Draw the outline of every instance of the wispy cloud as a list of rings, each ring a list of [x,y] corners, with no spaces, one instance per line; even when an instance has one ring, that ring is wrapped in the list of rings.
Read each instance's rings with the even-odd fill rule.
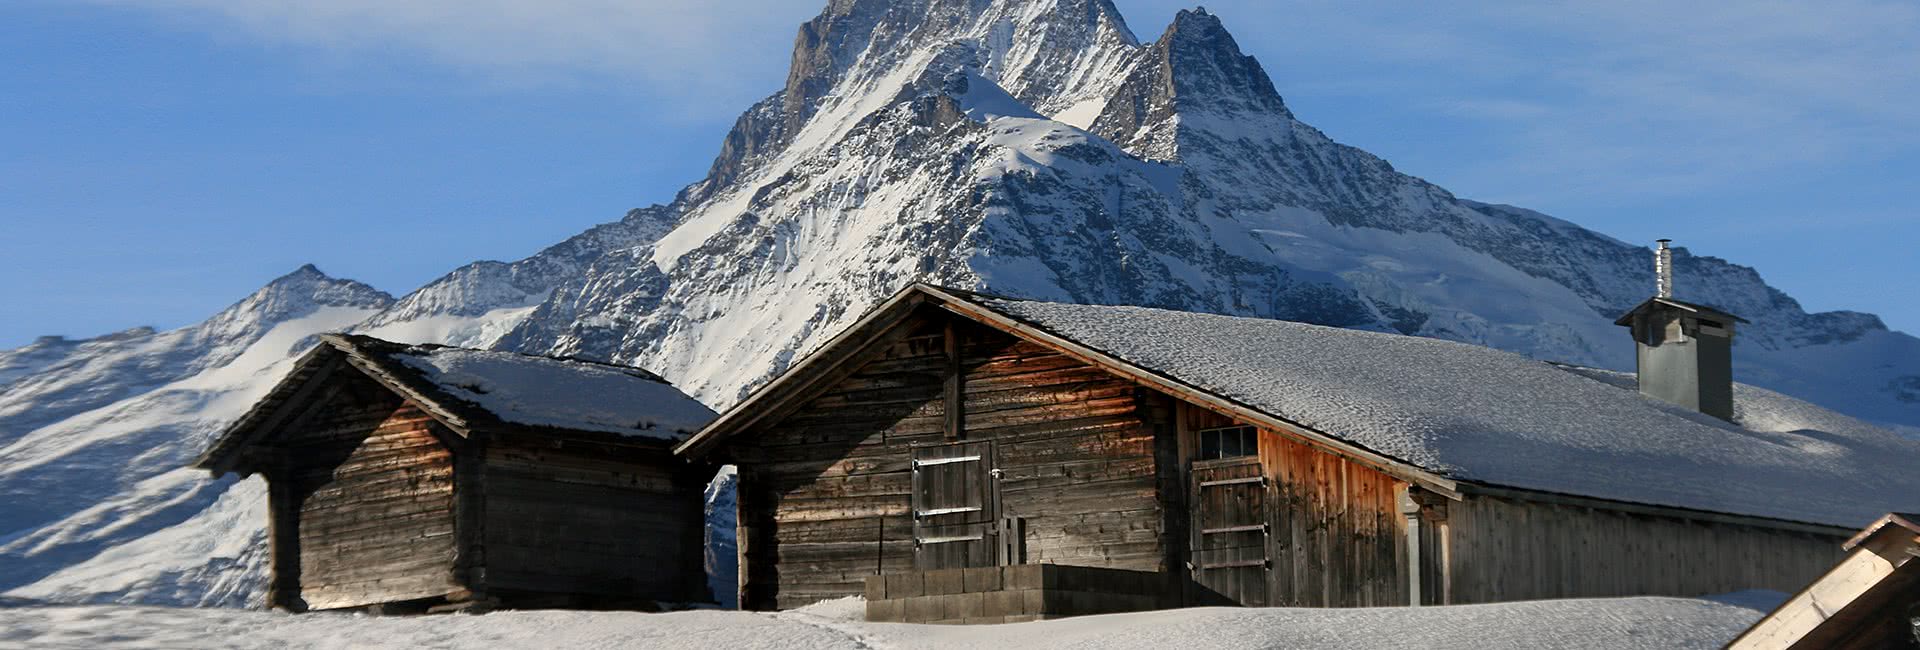
[[[1485,155],[1446,167],[1446,179],[1495,188],[1550,188],[1561,197],[1629,188],[1650,195],[1691,192],[1774,173],[1915,151],[1920,138],[1920,6],[1905,0],[1757,1],[1734,3],[1678,3],[1656,0],[1465,3],[1215,0],[1209,3],[1280,81],[1283,93],[1326,93],[1426,110],[1459,119],[1489,122]],[[347,57],[407,56],[431,60],[487,78],[539,84],[588,76],[595,83],[642,84],[670,110],[731,114],[779,84],[795,25],[820,10],[817,0],[324,0],[91,0],[149,11],[215,31]],[[1193,0],[1118,0],[1139,32],[1153,35],[1172,13]],[[1537,200],[1529,191],[1505,189],[1498,200]]]
[[[597,83],[653,84],[660,87],[654,94],[696,103],[730,102],[737,111],[741,99],[777,90],[796,25],[820,10],[811,3],[782,0],[669,1],[663,0],[332,0],[287,2],[282,0],[89,0],[94,3],[136,9],[191,28],[278,45],[292,45],[335,60],[371,60],[399,56],[434,61],[482,79],[520,85],[591,78]]]
[[[1450,177],[1485,186],[1548,188],[1560,197],[1629,191],[1655,195],[1693,192],[1841,163],[1863,163],[1920,149],[1920,34],[1920,4],[1882,1],[1681,3],[1646,0],[1526,3],[1388,3],[1308,1],[1279,8],[1265,2],[1217,0],[1215,9],[1283,82],[1291,78],[1310,92],[1329,92],[1416,107],[1459,118],[1495,122],[1484,158],[1447,170]],[[1502,200],[1538,199],[1524,191],[1510,191]],[[1133,0],[1127,4],[1161,9],[1159,0]]]

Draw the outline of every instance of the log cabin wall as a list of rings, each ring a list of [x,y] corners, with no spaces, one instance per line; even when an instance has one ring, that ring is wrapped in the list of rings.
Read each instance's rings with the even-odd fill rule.
[[[1760,588],[1792,593],[1818,577],[1840,559],[1842,537],[1726,522],[1712,522],[1550,502],[1471,495],[1448,506],[1451,603],[1477,603],[1534,599],[1647,595],[1695,596]]]
[[[452,435],[423,412],[358,373],[349,373],[291,427],[283,442],[282,464],[268,475],[273,491],[274,566],[277,603],[291,603],[288,592],[297,586],[300,609],[335,609],[442,596],[458,588],[451,570],[454,552],[453,463],[442,437]]]
[[[638,447],[556,439],[536,433],[495,436],[487,441],[482,475],[470,485],[484,488],[476,506],[484,513],[475,561],[485,566],[485,590],[508,606],[620,607],[638,600],[706,600],[705,575],[702,569],[704,512],[701,494],[710,473],[700,477],[699,467],[673,457],[667,447]]]
[[[1265,580],[1265,585],[1237,585],[1208,576],[1195,576],[1201,583],[1226,582],[1212,588],[1220,592],[1192,598],[1196,604],[1223,598],[1249,605],[1308,607],[1350,607],[1407,605],[1409,592],[1406,524],[1398,505],[1398,493],[1406,489],[1406,483],[1335,453],[1272,430],[1258,429],[1258,470],[1266,479],[1263,507],[1268,528],[1266,557],[1272,564],[1265,574],[1245,569],[1241,580]],[[1192,437],[1195,432],[1243,424],[1193,404],[1183,407],[1183,437]],[[1182,446],[1191,451],[1200,445],[1190,439]]]
[[[1176,479],[1163,460],[1172,458],[1171,434],[1156,440],[1156,431],[1172,432],[1171,402],[1099,369],[942,312],[927,310],[890,330],[848,372],[790,412],[745,434],[728,448],[742,466],[740,500],[741,606],[750,609],[787,609],[824,599],[861,594],[866,576],[915,568],[912,461],[915,446],[991,439],[999,476],[998,515],[1023,518],[1025,561],[1158,571],[1168,563],[1169,516],[1160,485]],[[945,338],[951,325],[956,345],[950,358]],[[948,401],[960,401],[960,413],[949,413]]]

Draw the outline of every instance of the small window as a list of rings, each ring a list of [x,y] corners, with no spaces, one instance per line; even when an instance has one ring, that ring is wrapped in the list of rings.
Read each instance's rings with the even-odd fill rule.
[[[1199,455],[1197,460],[1209,460],[1258,455],[1258,436],[1254,426],[1236,426],[1201,430],[1197,432],[1199,439]]]

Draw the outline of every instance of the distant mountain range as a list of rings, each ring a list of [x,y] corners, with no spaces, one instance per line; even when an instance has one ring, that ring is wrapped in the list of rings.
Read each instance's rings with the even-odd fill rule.
[[[599,358],[648,367],[722,410],[912,280],[1057,301],[1142,305],[1286,319],[1464,341],[1587,366],[1630,369],[1632,342],[1611,320],[1653,292],[1649,251],[1527,209],[1462,200],[1361,150],[1337,143],[1293,116],[1262,69],[1211,14],[1183,10],[1154,42],[1141,44],[1107,0],[836,0],[799,30],[787,84],[741,114],[706,176],[664,204],[635,210],[516,262],[474,262],[400,298],[303,267],[199,325],[163,333],[141,328],[80,342],[50,337],[0,355],[0,591],[31,598],[240,605],[259,595],[264,507],[259,480],[214,482],[183,468],[210,436],[264,391],[319,332],[348,329],[385,338]],[[1677,250],[1678,296],[1748,317],[1736,344],[1736,378],[1884,425],[1920,428],[1920,341],[1860,312],[1809,313],[1750,268]]]

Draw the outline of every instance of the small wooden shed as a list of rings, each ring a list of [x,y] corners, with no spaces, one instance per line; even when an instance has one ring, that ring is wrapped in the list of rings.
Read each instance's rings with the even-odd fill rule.
[[[783,609],[863,593],[874,620],[988,622],[1180,605],[1375,606],[1798,588],[1834,561],[1839,543],[1861,522],[1900,504],[1920,505],[1920,484],[1901,468],[1920,459],[1920,443],[1869,427],[1816,432],[1776,417],[1754,431],[1658,401],[1635,391],[1632,375],[1557,366],[1486,348],[1424,338],[1189,312],[1016,300],[920,284],[904,290],[678,447],[681,455],[738,465],[739,603],[747,609]],[[1852,421],[1776,394],[1743,393],[1750,408],[1780,401]]]
[[[356,335],[324,335],[281,382],[215,441],[194,466],[214,473],[261,474],[268,484],[271,573],[267,605],[293,611],[363,608],[396,613],[513,607],[641,608],[666,603],[709,600],[702,563],[704,518],[702,492],[714,468],[673,458],[670,448],[713,418],[713,412],[646,370],[587,361],[428,345],[404,345]]]
[[[1901,648],[1920,648],[1920,514],[1891,513],[1872,524],[1844,544],[1849,554],[1832,569],[1763,618],[1729,645],[1729,650],[1887,650]]]

